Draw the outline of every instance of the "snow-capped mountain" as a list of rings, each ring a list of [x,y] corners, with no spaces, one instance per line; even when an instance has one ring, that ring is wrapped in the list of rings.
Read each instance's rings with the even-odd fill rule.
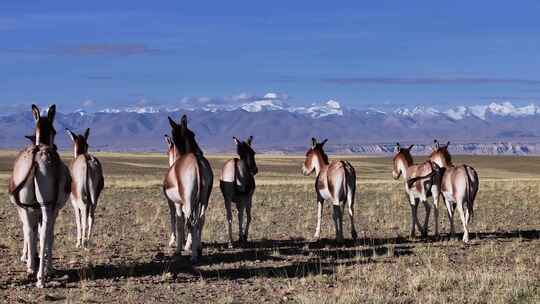
[[[308,106],[291,106],[284,99],[284,95],[270,92],[259,98],[253,98],[248,101],[239,100],[238,102],[218,103],[214,100],[210,99],[201,101],[195,104],[191,103],[187,103],[182,104],[177,107],[157,106],[126,107],[116,108],[108,108],[98,111],[104,113],[112,113],[131,112],[140,114],[145,113],[172,112],[183,110],[187,110],[194,111],[199,110],[212,112],[225,111],[234,111],[240,109],[249,112],[278,111],[285,111],[293,113],[306,114],[314,118],[318,118],[333,115],[343,115],[343,110],[339,102],[335,100],[331,100],[321,103],[314,103]]]
[[[163,106],[149,105],[109,108],[93,112],[80,109],[66,114],[59,106],[56,121],[57,129],[69,128],[75,130],[91,129],[92,137],[91,146],[97,149],[110,150],[163,151],[162,135],[170,131],[167,116],[178,119],[181,114],[187,114],[191,128],[195,131],[200,142],[208,151],[233,151],[230,137],[254,135],[257,150],[266,151],[303,152],[312,136],[329,138],[328,148],[341,152],[376,153],[387,153],[392,150],[383,144],[401,142],[429,145],[436,138],[462,145],[457,151],[464,153],[523,154],[540,153],[540,108],[535,105],[517,106],[508,102],[483,105],[461,106],[445,109],[426,106],[393,109],[381,108],[354,109],[343,107],[338,101],[334,100],[302,106],[290,104],[285,94],[269,93],[259,97],[242,96],[229,100],[197,99],[190,103]],[[0,117],[0,148],[16,148],[25,144],[24,135],[31,134],[34,122],[29,108]],[[70,144],[67,138],[59,134],[57,141],[58,146],[64,148]]]

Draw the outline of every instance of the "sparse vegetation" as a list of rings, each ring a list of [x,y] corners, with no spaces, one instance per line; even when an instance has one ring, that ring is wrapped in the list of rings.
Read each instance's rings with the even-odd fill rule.
[[[356,243],[350,241],[348,217],[344,219],[347,243],[335,245],[330,206],[325,205],[320,243],[311,243],[316,221],[316,209],[313,177],[303,177],[300,172],[302,157],[258,156],[259,172],[253,206],[253,217],[249,244],[244,248],[228,249],[224,206],[220,191],[215,186],[210,202],[203,239],[205,246],[200,266],[191,267],[188,255],[176,256],[168,246],[169,226],[168,208],[161,192],[161,182],[168,162],[162,154],[119,154],[98,154],[106,173],[106,187],[98,205],[95,235],[87,251],[75,249],[76,233],[72,207],[69,202],[60,214],[56,227],[54,267],[58,270],[52,288],[37,290],[26,275],[24,266],[19,260],[22,243],[21,225],[15,210],[8,201],[5,189],[1,191],[0,222],[3,228],[0,240],[0,302],[36,302],[53,301],[76,302],[202,302],[232,303],[245,302],[348,303],[366,302],[375,303],[539,303],[540,294],[540,159],[535,157],[456,157],[455,163],[465,162],[474,166],[480,174],[480,187],[469,246],[456,239],[448,240],[449,225],[444,208],[440,206],[442,239],[408,240],[409,208],[400,182],[391,180],[391,162],[388,158],[342,157],[351,160],[358,174],[358,193],[356,201],[356,223],[361,239]],[[15,153],[3,151],[0,155],[0,180],[5,186]],[[214,156],[210,158],[216,177],[226,157]],[[461,232],[459,220],[456,227]]]

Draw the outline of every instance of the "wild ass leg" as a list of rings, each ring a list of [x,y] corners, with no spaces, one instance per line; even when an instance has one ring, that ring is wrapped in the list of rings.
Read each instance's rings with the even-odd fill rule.
[[[42,223],[40,237],[40,245],[41,247],[39,256],[40,260],[37,276],[37,281],[36,286],[40,288],[44,287],[44,281],[47,275],[48,265],[50,262],[51,254],[52,250],[51,245],[53,233],[54,210],[53,210],[52,206],[41,206],[42,214]]]
[[[175,204],[171,200],[167,199],[168,207],[169,205],[170,217],[171,234],[170,236],[169,247],[174,247],[176,243],[176,224],[177,220],[176,213]]]
[[[465,213],[464,209],[466,208],[465,204],[467,203],[463,201],[462,201],[457,203],[458,211],[459,212],[463,227],[464,234],[463,235],[463,241],[464,243],[468,243],[469,239],[468,230]]]
[[[425,216],[424,225],[422,229],[422,237],[426,237],[428,236],[428,232],[429,220],[431,209],[430,203],[427,200],[422,202],[424,206],[425,210]]]
[[[248,241],[249,229],[251,221],[251,211],[252,201],[252,197],[249,197],[246,201],[246,223],[244,233],[244,237],[246,243]]]
[[[229,200],[225,200],[226,218],[227,218],[228,228],[228,236],[229,238],[228,247],[231,248],[233,247],[233,243],[232,224],[232,216],[231,201]]]
[[[191,254],[191,261],[194,265],[195,264],[197,263],[199,259],[199,255],[201,246],[200,241],[200,235],[199,231],[200,227],[200,222],[198,222],[194,225],[191,225],[190,229],[191,233],[192,240],[191,249],[192,253]]]
[[[418,229],[422,231],[423,227],[421,226],[417,215],[417,211],[419,203],[419,199],[412,197],[411,198],[411,203],[410,201],[411,207],[411,237],[414,238],[416,237],[415,230],[416,232],[416,227],[418,227]]]
[[[239,231],[238,230],[239,236],[239,240],[241,244],[245,243],[244,236],[243,222],[243,218],[245,207],[245,205],[244,207],[245,202],[244,200],[240,200],[237,204],[238,215],[238,219]]]
[[[95,209],[95,205],[90,205],[88,217],[88,222],[87,241],[90,242],[90,240],[93,230],[94,221]]]
[[[175,219],[176,225],[175,223],[176,233],[176,253],[179,254],[182,252],[183,240],[184,230],[183,211],[179,204],[175,204]]]
[[[450,224],[450,229],[449,238],[450,240],[453,236],[455,232],[454,223],[454,215],[452,203],[451,201],[445,198],[444,200],[447,211]]]
[[[439,211],[438,207],[439,195],[438,193],[437,195],[433,194],[434,215],[435,225],[435,235],[438,239],[439,235]]]
[[[318,197],[317,202],[317,224],[315,233],[314,238],[315,240],[319,240],[320,236],[321,223],[322,219],[322,215],[324,200],[320,197]]]
[[[81,232],[82,236],[82,244],[81,244],[83,248],[86,248],[86,243],[87,229],[87,225],[88,221],[87,221],[89,210],[88,211],[88,207],[85,203],[80,210],[81,210],[81,218],[82,228]]]
[[[80,211],[78,206],[72,198],[72,204],[74,209],[75,217],[77,228],[77,237],[76,248],[77,248],[81,247],[82,235],[82,228]]]
[[[335,225],[336,233],[336,240],[339,244],[343,241],[342,220],[342,210],[340,205],[338,201],[336,205],[336,203],[333,204],[333,217]]]
[[[34,225],[29,226],[28,233],[28,247],[27,262],[26,260],[27,266],[27,273],[30,274],[34,274],[36,270],[37,243],[38,242],[39,232],[40,228],[38,227],[37,223],[34,223]]]
[[[30,228],[25,213],[26,211],[22,208],[17,207],[19,216],[23,227],[23,243],[22,252],[20,260],[23,262],[26,262],[28,258],[29,235],[30,231],[29,230]]]
[[[353,193],[350,189],[349,192],[347,196],[347,202],[348,212],[350,220],[351,230],[351,236],[353,240],[357,240],[357,232],[355,228],[354,215],[354,191]]]

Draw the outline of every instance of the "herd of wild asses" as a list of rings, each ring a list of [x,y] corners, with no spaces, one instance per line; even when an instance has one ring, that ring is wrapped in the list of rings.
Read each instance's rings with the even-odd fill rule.
[[[15,161],[8,189],[11,202],[16,206],[23,228],[24,237],[21,260],[26,263],[28,273],[37,277],[37,286],[42,288],[51,269],[55,222],[59,211],[70,197],[74,209],[77,228],[77,247],[86,247],[91,236],[95,218],[95,209],[104,186],[102,166],[97,158],[88,152],[89,128],[82,135],[66,130],[73,143],[74,158],[69,169],[61,159],[54,142],[56,133],[54,122],[56,107],[52,104],[44,117],[37,106],[32,105],[32,113],[35,120],[34,134],[26,136],[32,143],[20,152]],[[191,251],[191,261],[195,264],[202,253],[201,235],[213,182],[212,168],[196,141],[194,132],[188,128],[187,118],[184,114],[178,123],[169,117],[171,134],[164,137],[168,147],[169,166],[163,182],[163,191],[170,209],[171,235],[169,245],[176,248],[176,252]],[[441,194],[445,203],[451,225],[451,234],[454,233],[453,217],[456,206],[463,225],[463,241],[468,243],[468,224],[473,215],[473,207],[479,184],[478,175],[472,167],[465,165],[453,166],[447,145],[441,145],[435,141],[430,159],[420,164],[414,164],[410,152],[412,145],[407,148],[396,145],[392,174],[394,179],[404,178],[411,209],[411,237],[415,236],[416,226],[426,237],[431,206],[427,199],[433,197],[435,224],[435,234],[438,235],[438,202]],[[323,147],[327,140],[320,142],[312,137],[312,145],[308,150],[302,168],[303,175],[316,174],[315,189],[317,196],[317,224],[314,237],[317,241],[320,235],[322,210],[324,201],[331,201],[333,208],[333,216],[337,242],[343,241],[343,211],[346,204],[351,224],[351,235],[353,239],[358,238],[354,223],[354,204],[356,188],[356,171],[348,161],[329,161]],[[234,137],[239,158],[230,159],[224,164],[220,178],[220,188],[224,198],[228,227],[229,246],[233,246],[231,206],[234,202],[238,211],[239,239],[241,243],[247,241],[251,219],[252,196],[255,190],[255,176],[258,172],[251,137],[244,141]],[[426,207],[426,214],[423,226],[418,222],[417,209],[420,202]]]

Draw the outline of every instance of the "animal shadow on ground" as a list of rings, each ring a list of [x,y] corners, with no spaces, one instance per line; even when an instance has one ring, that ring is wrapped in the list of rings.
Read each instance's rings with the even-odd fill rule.
[[[126,261],[119,264],[103,264],[86,266],[65,270],[58,270],[57,276],[67,277],[66,283],[70,283],[82,281],[108,279],[115,280],[153,276],[160,277],[169,273],[174,281],[187,281],[200,278],[226,280],[247,279],[255,277],[272,278],[299,278],[314,274],[333,274],[337,266],[347,266],[374,263],[393,263],[385,258],[412,254],[412,247],[403,245],[389,246],[357,247],[362,243],[350,241],[338,245],[332,240],[322,239],[318,242],[311,242],[295,239],[297,240],[258,240],[249,242],[242,248],[227,249],[227,243],[214,243],[204,244],[205,252],[198,266],[192,266],[188,254],[167,256],[161,252],[157,252],[152,260],[148,262]],[[229,264],[243,262],[234,268],[220,267],[225,264]],[[199,266],[211,266],[209,270]],[[381,242],[374,241],[374,244],[385,243]],[[28,282],[20,282],[20,284],[28,284]]]
[[[328,274],[334,274],[336,266],[345,266],[375,263],[394,263],[389,258],[409,255],[413,254],[414,245],[424,241],[417,241],[413,242],[401,237],[394,238],[371,238],[356,240],[347,240],[340,244],[336,244],[333,240],[323,239],[316,242],[312,242],[301,239],[281,240],[255,240],[244,244],[241,248],[227,249],[227,243],[207,243],[204,247],[206,251],[199,265],[192,266],[187,255],[179,255],[167,256],[161,252],[157,252],[153,259],[148,262],[126,261],[120,264],[105,264],[85,266],[78,268],[57,271],[58,276],[68,277],[66,282],[70,283],[88,280],[110,279],[115,280],[140,277],[159,276],[169,273],[173,280],[180,281],[184,280],[188,281],[197,278],[229,280],[246,279],[255,277],[272,278],[301,278],[309,275]],[[476,240],[496,239],[500,240],[511,239],[520,239],[524,241],[540,240],[540,230],[522,230],[516,231],[477,232],[473,234]],[[244,265],[234,268],[210,267],[213,269],[203,269],[198,266],[209,266],[234,263],[239,262],[251,262],[252,267]],[[25,285],[30,283],[29,279],[15,285]],[[438,242],[432,238],[426,242]],[[264,262],[265,266],[258,266]]]

